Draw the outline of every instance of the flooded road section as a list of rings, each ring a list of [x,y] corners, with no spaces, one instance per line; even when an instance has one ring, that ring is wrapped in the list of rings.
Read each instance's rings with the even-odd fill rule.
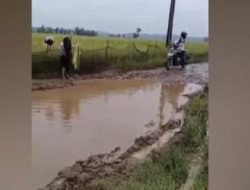
[[[118,146],[123,150],[127,149],[134,141],[134,139],[157,127],[166,123],[169,119],[173,111],[181,102],[186,101],[184,97],[180,96],[184,89],[184,85],[165,86],[161,83],[148,80],[95,80],[90,81],[86,81],[80,86],[71,87],[63,89],[45,91],[33,92],[32,97],[32,151],[33,183],[33,190],[42,187],[53,179],[57,175],[58,171],[72,164],[77,160],[84,159],[91,155],[108,152]]]

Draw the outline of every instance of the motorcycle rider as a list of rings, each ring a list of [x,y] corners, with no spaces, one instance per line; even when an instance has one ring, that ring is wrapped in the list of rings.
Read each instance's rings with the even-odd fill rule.
[[[181,66],[183,70],[185,67],[185,41],[187,37],[187,32],[183,31],[184,32],[181,32],[180,38],[176,41],[175,41],[173,45],[175,50],[176,50],[176,53],[174,57],[174,62],[178,61],[177,60],[177,57],[180,57],[181,61]]]

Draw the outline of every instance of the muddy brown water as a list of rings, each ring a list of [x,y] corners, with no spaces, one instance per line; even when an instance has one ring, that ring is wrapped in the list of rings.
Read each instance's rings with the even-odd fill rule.
[[[168,87],[164,86],[162,83],[148,80],[92,80],[84,82],[81,86],[71,87],[63,89],[34,92],[32,94],[32,150],[33,190],[42,187],[48,183],[55,177],[59,170],[71,165],[77,160],[85,159],[90,155],[108,152],[118,146],[124,150],[134,143],[134,139],[159,126],[166,123],[169,119],[173,111],[185,98],[180,96],[183,91],[185,86],[180,84]]]

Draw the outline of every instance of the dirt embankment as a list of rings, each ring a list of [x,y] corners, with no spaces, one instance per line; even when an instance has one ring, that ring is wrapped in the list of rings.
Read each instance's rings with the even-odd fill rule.
[[[93,74],[77,76],[72,77],[70,80],[53,79],[37,80],[32,80],[32,91],[45,90],[53,89],[58,88],[65,88],[65,87],[81,85],[82,81],[89,79],[93,80],[98,79],[102,79],[106,80],[115,79],[125,80],[130,79],[154,79],[163,81],[166,85],[170,85],[174,83],[191,83],[204,84],[204,82],[208,81],[208,63],[202,63],[198,64],[191,64],[187,66],[185,70],[181,70],[178,68],[168,71],[164,68],[154,69],[155,70],[136,71],[132,71],[124,73],[119,72],[115,71],[108,71],[96,74]]]

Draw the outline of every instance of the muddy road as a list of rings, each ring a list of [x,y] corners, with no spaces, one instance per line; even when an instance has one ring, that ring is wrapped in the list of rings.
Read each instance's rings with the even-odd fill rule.
[[[160,68],[152,70],[138,71],[132,71],[124,73],[119,72],[115,71],[108,71],[96,74],[91,74],[78,76],[74,76],[71,80],[51,79],[45,80],[32,80],[32,91],[43,90],[53,89],[58,88],[65,88],[65,87],[81,85],[82,81],[88,79],[123,79],[121,80],[130,79],[150,79],[163,81],[165,85],[170,85],[174,83],[190,83],[203,84],[208,82],[208,63],[198,63],[196,64],[189,64],[184,71],[177,68],[168,71],[164,68]]]
[[[185,107],[192,96],[202,91],[208,82],[208,63],[190,65],[184,70],[174,69],[167,72],[165,68],[143,71],[134,71],[123,73],[112,71],[89,75],[82,75],[66,81],[57,79],[47,80],[33,80],[32,84],[33,96],[32,117],[33,135],[33,151],[34,189],[44,186],[43,190],[69,190],[92,189],[99,179],[125,177],[140,160],[144,160],[153,150],[158,150],[163,146],[178,141],[185,116]]]

